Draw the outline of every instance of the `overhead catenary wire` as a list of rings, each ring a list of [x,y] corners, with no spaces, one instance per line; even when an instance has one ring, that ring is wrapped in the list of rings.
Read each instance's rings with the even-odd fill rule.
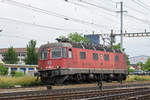
[[[104,10],[110,12],[116,12],[113,10],[108,8],[98,5],[88,2],[84,0],[77,0],[77,1],[90,5]],[[69,0],[67,0],[67,1],[68,1]]]
[[[150,8],[147,7],[140,2],[139,2],[136,0],[137,1],[133,0],[132,1],[141,7],[149,11],[150,9]]]
[[[123,5],[130,9],[135,11],[135,12],[139,13],[143,15],[143,14],[146,15],[148,14],[146,13],[136,9],[135,8],[128,5],[129,6]]]
[[[143,23],[145,23],[145,22],[149,24],[149,23],[144,20],[144,19],[141,19],[131,15],[126,15],[128,17],[132,18],[132,19],[134,19]],[[81,2],[85,3],[85,4],[88,4],[92,6],[94,6],[99,8],[99,5],[95,5],[95,4],[93,4],[86,1],[85,0],[75,0]],[[141,14],[145,14],[146,15],[145,13],[135,9],[131,9]],[[72,0],[63,0],[67,2],[71,2]],[[109,12],[116,12],[112,10],[109,10]],[[116,3],[117,2],[111,1],[112,3]],[[126,7],[132,8],[132,7],[126,6]],[[80,5],[81,7],[82,5]],[[101,9],[101,8],[100,8]],[[108,10],[107,10],[108,11]],[[111,14],[110,14],[111,15]]]
[[[13,5],[21,7],[32,10],[37,12],[46,14],[55,16],[60,17],[66,20],[70,20],[71,19],[67,16],[63,15],[53,12],[45,10],[35,7],[31,6],[32,5],[28,5],[18,2],[17,2],[13,0],[2,0],[1,2],[5,3],[10,4],[12,5],[13,3]],[[76,22],[80,21],[80,23],[84,23],[84,21],[80,20],[72,19]],[[97,27],[103,26],[101,27],[106,28],[111,29],[107,26],[108,27],[104,26],[101,25]],[[91,23],[88,22],[87,24],[93,24],[93,25],[95,24],[91,22]],[[58,29],[59,30],[64,30],[62,29]],[[81,1],[79,0],[76,1]],[[83,0],[81,0],[82,1],[83,3]],[[56,29],[57,31],[57,27]],[[94,5],[93,4],[93,6],[94,6]],[[133,18],[133,17],[132,16],[132,18]],[[136,19],[137,21],[137,18]],[[141,21],[141,20],[140,19],[140,21]],[[143,22],[143,21],[142,20],[142,22]],[[86,23],[86,22],[85,21],[85,23]]]
[[[62,0],[69,3],[70,3],[74,5],[76,5],[80,7],[82,7],[91,11],[95,11],[95,9],[88,8],[90,7],[88,6],[83,5],[83,4],[81,1],[82,4],[81,4],[74,2],[74,0]],[[103,11],[103,14],[110,16],[112,16],[116,18],[116,16],[110,13],[108,13]],[[107,17],[102,15],[100,15],[104,17],[102,18],[104,18],[111,21],[115,21],[117,20],[113,20],[113,19],[109,17],[110,18]],[[97,13],[99,13],[98,11]],[[77,1],[79,0],[76,0]]]
[[[53,30],[51,29],[55,30],[64,31],[66,32],[67,31],[74,31],[71,29],[67,29],[54,27],[46,26],[33,23],[26,22],[14,19],[2,17],[0,17],[1,20],[7,20],[11,21],[25,24],[34,26],[44,28]]]
[[[75,0],[77,1],[90,6],[95,7],[99,9],[101,9],[105,11],[108,11],[104,13],[108,15],[110,15],[116,17],[116,16],[111,13],[115,13],[116,13],[115,10],[113,10],[109,8],[104,7],[93,3],[88,2],[84,0]],[[69,2],[71,1],[75,1],[73,0],[63,0]],[[106,13],[109,12],[110,12],[110,13]]]
[[[33,23],[22,21],[15,19],[3,17],[0,17],[1,20],[6,20],[15,22],[24,24],[29,25],[31,25],[37,27],[48,29],[52,30],[56,30],[65,32],[69,32],[74,31],[74,32],[79,31],[91,32],[93,30],[84,29],[86,30],[76,29],[67,29],[55,27],[42,25],[34,23]]]
[[[136,0],[139,2],[149,8],[150,8],[150,6],[146,4],[139,0]]]
[[[13,0],[3,0],[0,2],[4,3],[9,4],[20,7],[28,9],[36,12],[45,14],[53,16],[60,18],[62,18],[67,21],[72,21],[76,23],[79,23],[93,26],[101,28],[100,27],[107,29],[105,28],[110,29],[110,27],[109,26],[99,25],[101,24],[96,24],[92,22],[82,20],[71,17],[64,15],[54,12],[46,10],[36,7],[29,5],[27,5],[23,3],[17,2]]]
[[[150,21],[148,20],[143,19],[136,17],[132,15],[126,14],[126,16],[136,20],[141,22],[145,24],[146,24],[146,23],[150,25]]]
[[[72,1],[70,0],[64,0],[62,1],[68,2],[75,5],[85,8],[88,8],[88,6],[83,5]]]
[[[1,34],[0,36],[3,36],[12,38],[16,38],[26,40],[34,40],[38,41],[36,40],[44,42],[49,42],[44,40],[32,38],[26,37],[22,36],[24,37],[16,35]]]

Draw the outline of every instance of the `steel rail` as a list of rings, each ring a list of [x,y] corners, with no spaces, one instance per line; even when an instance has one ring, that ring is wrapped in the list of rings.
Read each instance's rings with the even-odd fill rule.
[[[110,90],[106,90],[100,91],[102,90],[88,91],[83,91],[75,92],[67,93],[51,94],[48,93],[44,94],[33,94],[14,96],[5,97],[1,97],[0,99],[4,100],[17,99],[22,99],[35,100],[39,99],[41,100],[45,99],[43,100],[51,99],[49,100],[64,99],[79,99],[83,98],[87,97],[86,98],[90,97],[105,96],[110,95],[115,94],[113,95],[123,93],[133,92],[138,90],[143,91],[143,90],[147,90],[149,88],[131,88],[129,89],[117,89],[113,90],[115,89]]]
[[[93,87],[81,88],[63,89],[50,90],[38,91],[34,91],[22,92],[6,93],[0,93],[0,100],[10,100],[12,97],[12,99],[19,98],[23,98],[21,99],[26,98],[33,98],[31,99],[36,98],[37,100],[37,97],[40,98],[54,97],[55,98],[59,96],[59,97],[64,98],[64,96],[70,97],[68,96],[74,97],[76,94],[76,96],[80,96],[84,97],[85,95],[85,93],[91,96],[94,95],[101,95],[99,94],[103,95],[108,93],[112,94],[116,92],[114,91],[119,91],[116,89],[121,89],[123,91],[125,89],[127,89],[129,92],[128,88],[135,87],[150,86],[150,83],[146,83],[144,84],[131,84],[127,85],[129,84],[122,85],[106,86],[105,85],[103,89],[105,90],[101,90],[97,87]],[[139,89],[138,87],[137,89]]]

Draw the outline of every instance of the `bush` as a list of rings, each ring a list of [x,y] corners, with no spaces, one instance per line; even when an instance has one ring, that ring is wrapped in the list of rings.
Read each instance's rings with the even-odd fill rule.
[[[28,86],[32,86],[39,85],[40,84],[40,80],[38,80],[37,82],[36,77],[30,76],[16,77],[1,76],[0,77],[0,88],[10,88],[16,86],[14,85]]]
[[[150,81],[150,76],[142,75],[141,76],[137,75],[130,75],[132,76],[127,76],[129,77],[125,80],[129,82],[134,81]]]
[[[18,73],[16,70],[14,76],[17,77],[21,77],[25,75],[24,72],[19,71]]]
[[[8,69],[4,67],[2,63],[0,63],[0,75],[7,75],[8,73]]]
[[[20,71],[12,71],[11,74],[13,77],[20,77],[25,76],[24,72]]]

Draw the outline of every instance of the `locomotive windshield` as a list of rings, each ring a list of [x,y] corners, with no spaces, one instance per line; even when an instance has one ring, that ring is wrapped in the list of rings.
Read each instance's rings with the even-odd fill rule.
[[[48,50],[41,50],[40,55],[40,59],[48,59]]]
[[[67,57],[67,52],[66,48],[52,48],[51,53],[51,57],[54,58],[58,58]]]

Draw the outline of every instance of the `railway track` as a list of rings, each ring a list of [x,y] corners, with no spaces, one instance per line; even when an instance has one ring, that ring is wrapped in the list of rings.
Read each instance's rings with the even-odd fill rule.
[[[111,100],[118,100],[122,98],[132,97],[128,99],[135,100],[137,100],[133,97],[138,96],[142,96],[140,97],[141,99],[143,94],[145,98],[147,98],[149,97],[150,89],[149,90],[150,83],[145,83],[147,84],[132,84],[126,85],[128,84],[123,85],[109,86],[104,86],[102,91],[97,87],[78,88],[66,89],[47,90],[41,91],[34,91],[22,92],[4,93],[0,93],[0,100],[19,100],[23,99],[32,100],[69,100],[76,99],[98,100],[110,100],[111,97]]]

